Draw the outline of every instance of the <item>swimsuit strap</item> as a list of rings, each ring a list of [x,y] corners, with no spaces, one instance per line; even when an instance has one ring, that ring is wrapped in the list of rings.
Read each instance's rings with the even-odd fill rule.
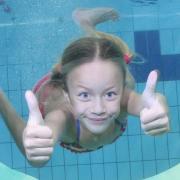
[[[79,144],[80,136],[80,120],[78,118],[76,121],[76,125],[77,139],[77,144]]]

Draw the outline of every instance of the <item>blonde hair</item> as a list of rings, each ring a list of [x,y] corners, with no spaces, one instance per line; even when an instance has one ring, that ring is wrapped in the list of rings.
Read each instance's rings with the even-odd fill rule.
[[[106,38],[88,37],[83,37],[71,43],[64,51],[60,61],[55,67],[52,74],[51,81],[59,84],[66,90],[67,90],[66,83],[66,78],[68,74],[72,71],[72,69],[84,63],[91,62],[97,57],[98,57],[105,61],[111,61],[119,65],[122,71],[124,82],[126,78],[126,68],[127,70],[126,64],[124,60],[124,54],[117,44],[110,39]]]

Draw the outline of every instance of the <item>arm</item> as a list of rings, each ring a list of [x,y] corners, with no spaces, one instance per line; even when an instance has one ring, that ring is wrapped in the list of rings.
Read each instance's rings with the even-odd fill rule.
[[[140,113],[144,107],[142,96],[142,95],[137,93],[133,90],[126,87],[125,87],[123,95],[122,105],[125,107],[126,107],[128,113],[132,115],[139,116],[140,116]]]
[[[122,98],[122,103],[126,108],[128,113],[132,114],[133,115],[140,116],[141,126],[145,133],[150,135],[154,135],[161,134],[165,132],[169,131],[169,120],[168,105],[166,101],[166,98],[161,94],[155,92],[155,90],[157,82],[158,75],[156,71],[152,71],[149,75],[147,81],[145,89],[142,94],[139,94],[127,88],[125,88],[124,93],[123,100]]]
[[[25,154],[25,153],[22,140],[22,136],[24,129],[26,126],[26,124],[23,119],[19,116],[14,108],[8,100],[8,99],[5,94],[4,94],[2,90],[0,90],[0,112],[3,118],[5,123],[13,137],[17,145],[22,153]]]
[[[38,105],[35,101],[35,108],[31,102],[29,103],[30,115],[29,119],[27,123],[19,116],[15,109],[11,104],[5,94],[0,89],[0,112],[4,120],[4,121],[13,137],[16,143],[20,150],[27,158],[29,162],[32,166],[40,167],[47,163],[53,151],[53,147],[58,140],[65,133],[64,130],[66,128],[65,124],[66,120],[66,116],[64,112],[60,110],[49,112],[46,116],[44,120],[42,119],[38,119],[42,117],[38,113],[37,108],[39,111]],[[26,100],[30,102],[32,98]],[[44,148],[43,153],[41,148]]]
[[[63,111],[59,110],[56,110],[49,112],[46,116],[44,120],[39,109],[37,100],[35,96],[31,91],[27,91],[26,94],[26,98],[29,110],[29,117],[26,128],[24,129],[23,136],[23,142],[27,159],[31,165],[36,167],[40,167],[47,163],[49,160],[53,152],[54,146],[58,140],[62,137],[65,131],[66,127],[66,115]]]

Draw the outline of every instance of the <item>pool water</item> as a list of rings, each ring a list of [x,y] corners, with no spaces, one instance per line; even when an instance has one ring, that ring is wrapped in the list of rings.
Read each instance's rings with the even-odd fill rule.
[[[102,149],[89,153],[79,154],[75,154],[61,148],[57,145],[54,151],[51,161],[43,168],[32,168],[21,154],[9,133],[1,117],[0,122],[0,161],[12,168],[36,177],[41,180],[132,180],[140,180],[152,176],[168,169],[174,165],[180,163],[180,54],[180,0],[126,0],[122,1],[108,0],[76,0],[72,1],[68,0],[32,0],[22,1],[0,0],[0,86],[6,93],[18,112],[27,120],[28,115],[27,106],[24,97],[25,90],[31,89],[36,81],[49,71],[53,64],[57,61],[65,46],[71,41],[78,37],[81,33],[79,29],[73,22],[71,16],[72,11],[78,7],[112,7],[118,10],[120,14],[120,20],[116,22],[108,22],[98,26],[98,29],[107,32],[120,36],[132,49],[146,59],[146,63],[141,65],[135,64],[130,65],[130,69],[135,77],[137,83],[136,88],[138,92],[143,92],[147,76],[151,70],[156,69],[160,70],[160,76],[157,90],[165,94],[169,105],[171,121],[171,132],[162,136],[153,137],[145,135],[141,130],[138,118],[129,116],[127,131],[115,143],[106,146]]]

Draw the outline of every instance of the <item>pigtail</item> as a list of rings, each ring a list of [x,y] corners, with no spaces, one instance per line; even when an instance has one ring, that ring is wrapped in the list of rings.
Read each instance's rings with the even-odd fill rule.
[[[65,84],[64,77],[61,70],[61,65],[62,64],[58,63],[54,65],[52,69],[52,73],[50,83],[51,83],[55,86],[59,86],[64,89],[65,89]]]

